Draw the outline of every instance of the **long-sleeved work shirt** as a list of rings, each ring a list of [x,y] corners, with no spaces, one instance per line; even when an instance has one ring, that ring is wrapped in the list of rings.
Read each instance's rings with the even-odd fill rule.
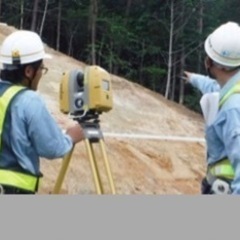
[[[16,96],[15,96],[11,104],[8,109],[3,130],[2,143],[2,149],[0,152],[0,168],[5,169],[19,171],[29,173],[37,176],[41,175],[39,165],[39,157],[51,159],[62,157],[68,152],[70,151],[73,145],[71,137],[63,133],[61,129],[57,124],[46,108],[45,104],[39,95],[35,91],[29,90],[25,90]],[[0,81],[0,89],[11,83],[4,81]]]
[[[233,181],[231,186],[234,194],[240,194],[240,94],[232,94],[227,100],[219,110],[214,121],[210,126],[206,126],[205,136],[207,145],[207,163],[212,164],[218,161],[227,157],[230,161],[235,172],[235,177]],[[238,82],[240,82],[240,71],[236,74],[221,88],[219,84],[214,80],[208,77],[201,75],[197,74],[193,74],[189,82],[195,87],[199,89],[203,94],[216,91],[220,91],[220,99]]]

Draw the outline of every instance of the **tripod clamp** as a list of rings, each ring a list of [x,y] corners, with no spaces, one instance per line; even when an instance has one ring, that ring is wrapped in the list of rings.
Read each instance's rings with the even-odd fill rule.
[[[99,114],[95,114],[90,116],[88,115],[84,116],[86,117],[80,118],[72,118],[80,124],[84,132],[85,139],[87,139],[91,142],[99,142],[100,139],[103,139],[103,135],[101,129],[100,130],[100,125]]]

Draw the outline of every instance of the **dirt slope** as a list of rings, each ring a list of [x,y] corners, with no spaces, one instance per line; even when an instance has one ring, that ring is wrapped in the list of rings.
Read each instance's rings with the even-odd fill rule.
[[[105,142],[109,160],[116,188],[117,194],[195,194],[199,193],[199,185],[205,169],[204,155],[205,147],[203,143],[181,142],[139,139],[132,139],[105,137]],[[104,113],[101,117],[101,126],[104,133],[150,134],[155,135],[178,136],[196,137],[203,138],[203,120],[201,116],[175,103],[166,100],[160,95],[119,77],[112,76],[114,99],[114,108],[110,113]],[[52,49],[47,48],[48,52],[53,55],[53,60],[45,60],[45,65],[49,68],[49,72],[42,80],[39,87],[39,91],[45,100],[47,107],[61,127],[64,128],[74,123],[67,116],[60,113],[58,100],[59,86],[63,72],[84,67],[84,64],[55,51]],[[95,189],[90,166],[84,143],[79,143],[75,148],[65,180],[62,187],[62,193],[73,194],[95,194]],[[44,194],[49,193],[53,188],[61,166],[61,159],[50,161],[42,160],[41,166],[44,176],[39,193]],[[96,152],[103,177],[105,192],[109,194],[109,189],[102,164],[102,158],[96,145]],[[0,43],[14,28],[6,26],[0,26]]]

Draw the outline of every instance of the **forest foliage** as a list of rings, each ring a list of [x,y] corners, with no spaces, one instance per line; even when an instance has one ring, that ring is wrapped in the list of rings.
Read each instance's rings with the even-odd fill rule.
[[[181,78],[184,70],[196,72],[205,74],[204,63],[204,52],[203,43],[208,34],[219,25],[227,21],[240,22],[240,5],[238,0],[117,0],[0,0],[0,21],[21,29],[28,29],[38,32],[46,43],[51,47],[88,64],[96,64],[101,66],[111,73],[129,79],[163,95],[167,98],[185,105],[195,110],[199,110],[199,93],[190,86],[184,84]]]

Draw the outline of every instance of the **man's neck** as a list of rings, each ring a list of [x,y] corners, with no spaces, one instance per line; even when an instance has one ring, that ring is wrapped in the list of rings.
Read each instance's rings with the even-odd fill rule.
[[[230,79],[236,74],[239,72],[239,69],[236,70],[230,72],[222,71],[221,70],[221,74],[220,72],[218,77],[217,75],[218,84],[219,83],[222,88],[229,80]]]

